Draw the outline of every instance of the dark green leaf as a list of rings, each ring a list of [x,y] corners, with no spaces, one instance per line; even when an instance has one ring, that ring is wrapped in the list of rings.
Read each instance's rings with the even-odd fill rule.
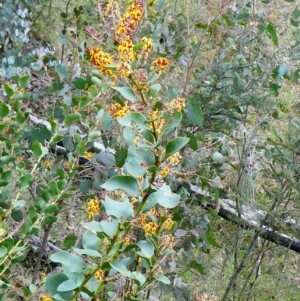
[[[30,74],[28,74],[20,78],[19,83],[19,87],[24,88],[26,88],[30,83]]]
[[[34,158],[37,159],[43,154],[42,147],[40,143],[41,142],[36,141],[32,143],[31,148],[31,149],[33,153]]]
[[[119,148],[116,153],[115,155],[116,165],[118,167],[122,167],[124,164],[127,157],[128,150],[126,149],[128,148]]]
[[[274,24],[268,23],[267,28],[267,30],[272,41],[275,46],[278,46],[278,38],[275,27],[272,25]]]
[[[5,83],[3,86],[6,93],[9,99],[14,95],[14,91],[10,86]]]
[[[9,108],[4,102],[0,102],[0,116],[1,118],[5,118],[9,113]]]
[[[176,137],[169,141],[168,142],[166,146],[166,150],[165,159],[171,155],[177,152],[183,148],[185,146],[186,146],[189,141],[189,138],[183,137]]]
[[[192,100],[188,100],[187,105],[186,103],[188,111],[187,116],[188,121],[191,125],[195,125],[202,126],[203,122],[203,113],[201,109],[200,110],[200,106],[199,102]]]
[[[78,236],[72,235],[68,236],[64,239],[64,240],[62,245],[64,249],[69,249],[74,246],[75,246],[76,243],[78,238],[76,237]]]
[[[64,121],[65,125],[68,125],[79,120],[81,116],[80,114],[76,113],[72,114],[70,114],[66,116]]]
[[[32,174],[28,174],[23,176],[19,179],[19,188],[22,190],[26,189],[30,185],[33,180],[33,178]]]

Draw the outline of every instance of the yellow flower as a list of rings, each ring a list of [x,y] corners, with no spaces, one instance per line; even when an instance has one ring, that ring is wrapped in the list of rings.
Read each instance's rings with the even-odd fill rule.
[[[47,168],[50,168],[51,164],[51,161],[48,159],[47,158],[44,162],[44,166]]]
[[[174,221],[169,217],[170,218],[167,218],[164,222],[162,226],[162,230],[171,230],[172,226],[174,225]]]
[[[172,166],[173,167],[179,164],[181,159],[182,159],[182,157],[179,152],[177,152],[173,154],[169,157],[168,157],[167,161],[168,165]]]
[[[103,280],[104,278],[104,276],[105,274],[103,270],[98,270],[97,272],[96,270],[95,277],[99,282]]]
[[[94,47],[92,48],[88,48],[86,49],[86,53],[90,55],[90,61],[93,65],[98,66],[102,74],[107,75],[112,75],[112,70],[107,69],[106,66],[109,65],[113,64],[113,60],[111,56],[107,53],[102,50],[102,49],[98,47]]]
[[[121,105],[122,104],[117,103],[110,106],[109,111],[110,111],[110,115],[114,117],[115,118],[123,117],[129,113],[128,102],[129,101],[125,101],[124,104],[123,108]]]
[[[70,169],[71,167],[71,163],[69,162],[65,162],[64,165],[65,170],[66,169]]]
[[[46,295],[43,296],[39,299],[42,301],[53,301],[53,300],[50,296]]]
[[[168,175],[170,171],[169,167],[164,167],[164,168],[160,173],[160,174],[163,178],[167,176]]]
[[[158,228],[158,225],[157,224],[153,222],[148,222],[150,223],[146,223],[144,226],[144,230],[146,235],[154,235],[156,232]]]
[[[154,67],[155,67],[159,70],[163,70],[162,71],[166,69],[168,66],[168,60],[164,58],[158,58],[160,59],[156,59],[153,63]]]
[[[87,210],[88,215],[88,219],[89,219],[93,218],[95,214],[99,213],[100,209],[99,205],[99,201],[95,199],[91,199],[88,203]]]
[[[186,107],[185,103],[185,99],[183,98],[175,98],[170,102],[166,104],[165,105],[166,109],[170,112],[172,113],[176,111],[180,112],[181,111]]]
[[[91,152],[85,152],[82,157],[84,157],[84,158],[89,160],[93,157],[93,153]]]

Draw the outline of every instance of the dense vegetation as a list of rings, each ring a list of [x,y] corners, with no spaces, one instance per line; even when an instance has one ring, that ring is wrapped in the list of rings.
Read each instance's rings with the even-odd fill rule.
[[[263,235],[265,230],[290,238],[297,243],[299,239],[299,133],[297,92],[300,33],[299,26],[300,11],[293,1],[207,1],[103,1],[9,0],[3,0],[0,6],[0,221],[0,300],[202,300],[298,300],[298,254],[292,252],[290,247]],[[229,221],[222,220],[220,212],[229,201],[237,217],[225,216]],[[250,225],[245,220],[246,213],[259,212],[260,218]]]

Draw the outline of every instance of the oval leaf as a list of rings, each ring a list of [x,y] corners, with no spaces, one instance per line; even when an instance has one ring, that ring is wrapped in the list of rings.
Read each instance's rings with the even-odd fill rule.
[[[138,100],[135,95],[133,90],[131,88],[127,87],[112,87],[112,88],[120,93],[125,99],[130,101],[135,102]]]
[[[177,152],[185,146],[186,146],[189,141],[189,138],[183,137],[178,137],[169,141],[166,146],[166,152],[165,159],[171,155]]]
[[[124,175],[118,175],[111,178],[102,185],[102,189],[103,188],[110,191],[119,190],[117,189],[123,190],[129,194],[131,196],[138,196],[139,192],[138,191],[138,184],[136,179],[130,176]]]

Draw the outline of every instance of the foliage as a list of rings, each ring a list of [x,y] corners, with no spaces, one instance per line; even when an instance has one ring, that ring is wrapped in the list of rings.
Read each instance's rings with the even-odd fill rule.
[[[264,178],[264,184],[273,181],[271,189],[264,187],[265,204],[270,206],[282,188],[290,195],[288,202],[277,204],[278,212],[289,205],[299,189],[293,178],[298,176],[298,169],[294,165],[297,153],[298,125],[292,121],[291,140],[286,141],[277,131],[268,141],[271,147],[257,143],[258,129],[269,126],[285,110],[284,105],[277,106],[276,98],[285,79],[298,82],[298,70],[292,70],[277,50],[282,40],[273,20],[266,17],[269,6],[263,3],[257,11],[248,4],[235,5],[191,3],[189,8],[167,1],[132,1],[120,8],[117,1],[98,1],[96,11],[87,2],[79,7],[68,6],[61,10],[62,31],[59,36],[61,53],[42,48],[26,51],[30,22],[42,15],[49,4],[49,16],[53,1],[40,3],[33,9],[28,1],[7,0],[0,8],[0,14],[14,20],[6,27],[7,20],[0,18],[2,77],[10,79],[3,83],[4,96],[0,103],[0,217],[0,277],[1,297],[16,298],[18,293],[28,300],[44,294],[41,300],[92,300],[96,298],[103,300],[145,300],[158,287],[165,289],[174,279],[174,287],[168,286],[176,298],[192,298],[189,290],[180,284],[187,271],[192,270],[198,277],[211,269],[203,260],[213,247],[220,249],[222,238],[214,239],[218,220],[214,210],[220,197],[231,197],[238,206],[253,203],[259,193],[254,188],[255,180]],[[30,237],[42,236],[31,283],[18,284],[14,268],[23,265],[30,248]],[[240,245],[249,245],[250,237],[242,237],[239,224],[230,236],[232,254],[230,275],[234,275],[245,254]],[[50,255],[51,264],[61,266],[60,271],[48,272],[39,280],[39,272],[47,243],[54,234],[61,250]],[[76,206],[75,223],[80,224],[76,230],[63,232],[66,222],[64,214]],[[236,289],[244,290],[254,270],[235,281]],[[294,28],[298,25],[299,11],[295,8],[286,18]],[[189,188],[191,183],[203,188],[201,198],[194,198]],[[48,80],[36,89],[35,79],[46,75]],[[263,164],[251,165],[254,153]],[[197,290],[193,299],[209,298]],[[297,43],[291,50],[294,60],[297,53]],[[22,285],[22,293],[13,289]],[[279,220],[285,217],[271,213]],[[91,39],[86,42],[83,32]],[[87,61],[96,69],[91,71]],[[282,186],[283,178],[288,185]]]

